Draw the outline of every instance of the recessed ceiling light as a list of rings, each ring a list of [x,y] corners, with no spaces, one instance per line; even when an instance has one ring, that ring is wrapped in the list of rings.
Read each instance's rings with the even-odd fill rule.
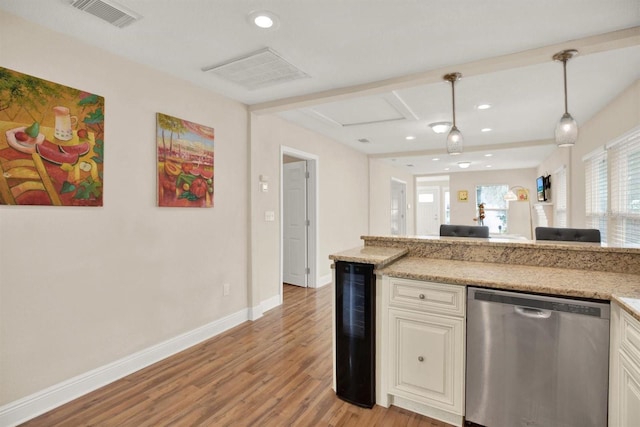
[[[476,109],[480,110],[484,110],[489,109],[491,108],[491,104],[480,104],[476,106]]]
[[[492,128],[483,128],[482,127],[481,132],[488,132],[492,131]]]
[[[438,161],[441,159],[437,158],[432,158],[432,161]]]
[[[488,153],[483,156],[487,157],[491,157],[494,155],[490,153]]]
[[[472,162],[466,161],[460,161],[462,162],[458,162],[457,164],[460,168],[465,169],[469,167],[471,163]]]
[[[486,165],[486,168],[490,168],[493,166],[491,165]]]
[[[412,140],[416,139],[416,137],[411,135],[410,136],[406,136],[405,139],[408,140]]]
[[[249,21],[256,26],[262,29],[274,29],[278,27],[279,21],[278,17],[271,12],[262,10],[260,11],[254,11],[249,14]]]
[[[451,169],[447,167],[448,168],[444,168],[445,171],[449,171]]]
[[[440,134],[447,132],[451,127],[453,123],[444,121],[445,122],[437,122],[429,124],[429,126],[435,133]]]

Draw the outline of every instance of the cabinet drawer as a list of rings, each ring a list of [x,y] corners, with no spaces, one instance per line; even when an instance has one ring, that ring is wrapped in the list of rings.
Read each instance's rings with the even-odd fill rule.
[[[640,323],[628,313],[623,310],[620,310],[621,314],[620,319],[620,346],[636,363],[640,364]]]
[[[389,293],[391,306],[451,315],[463,317],[465,312],[465,287],[463,286],[420,281],[407,279],[390,278],[389,283],[391,288]]]

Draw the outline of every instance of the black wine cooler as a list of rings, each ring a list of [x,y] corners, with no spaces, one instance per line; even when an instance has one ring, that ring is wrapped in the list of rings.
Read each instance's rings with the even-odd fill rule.
[[[373,272],[374,265],[338,261],[335,265],[336,273],[336,299],[335,303],[336,327],[336,392],[338,397],[350,403],[363,407],[371,408],[375,403],[375,276]]]

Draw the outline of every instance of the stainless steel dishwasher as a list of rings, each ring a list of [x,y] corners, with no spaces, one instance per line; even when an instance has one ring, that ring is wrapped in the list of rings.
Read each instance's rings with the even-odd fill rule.
[[[466,426],[507,427],[602,427],[607,425],[609,332],[610,307],[608,303],[579,300],[469,287],[467,299],[466,412]]]

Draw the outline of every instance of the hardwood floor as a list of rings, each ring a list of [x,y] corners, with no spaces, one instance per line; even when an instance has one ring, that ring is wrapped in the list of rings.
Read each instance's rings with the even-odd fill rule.
[[[331,290],[329,286],[317,290],[285,285],[284,305],[266,313],[264,317],[254,322],[247,322],[211,339],[82,397],[30,421],[23,426],[227,426],[380,426],[446,427],[450,425],[394,407],[365,409],[349,404],[337,398],[331,388],[332,379]]]

